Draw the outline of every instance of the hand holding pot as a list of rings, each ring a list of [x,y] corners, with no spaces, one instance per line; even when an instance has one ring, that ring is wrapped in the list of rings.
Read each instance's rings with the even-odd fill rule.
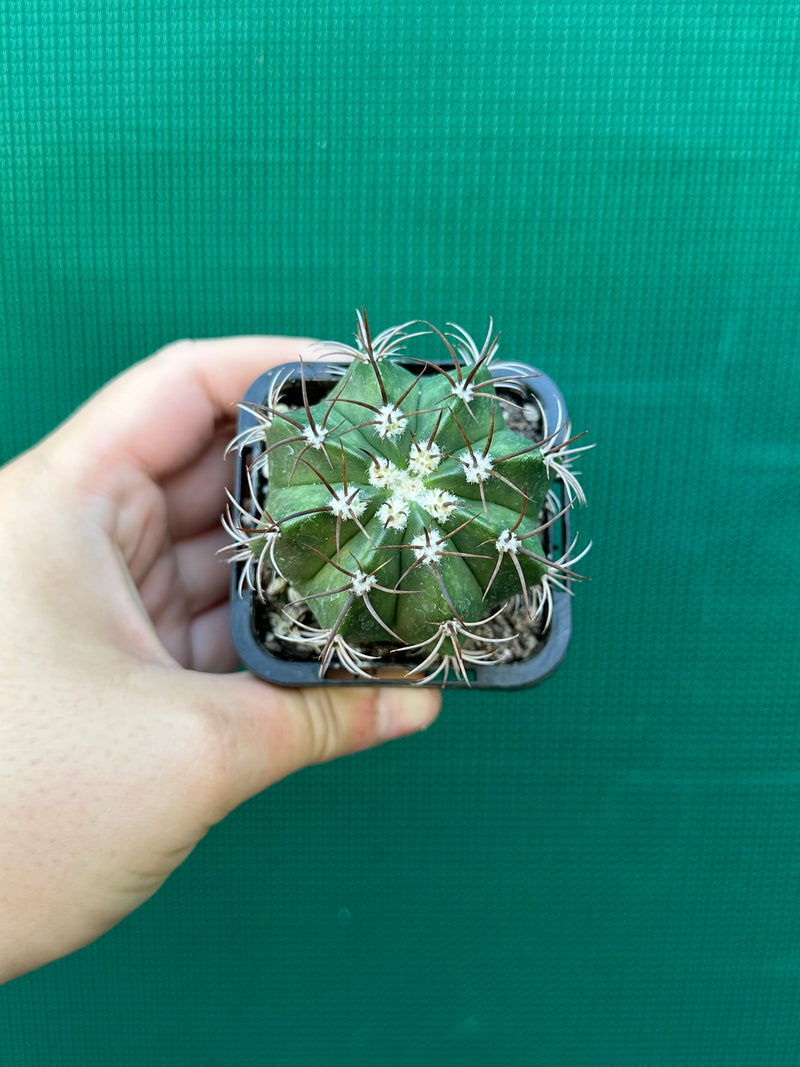
[[[228,628],[228,568],[215,554],[226,538],[218,523],[231,473],[221,457],[234,423],[235,403],[251,380],[271,365],[296,360],[308,342],[295,338],[255,337],[174,344],[114,380],[54,433],[0,471],[0,624],[5,641],[0,668],[0,979],[12,977],[89,943],[150,896],[211,826],[243,800],[295,770],[426,727],[440,708],[438,692],[405,687],[278,690],[247,674],[224,675],[237,665]]]

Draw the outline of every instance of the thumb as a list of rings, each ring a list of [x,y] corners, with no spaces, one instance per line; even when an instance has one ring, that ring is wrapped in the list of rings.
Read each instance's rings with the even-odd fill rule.
[[[222,767],[221,817],[242,802],[290,773],[312,764],[328,761],[424,729],[436,719],[441,706],[441,691],[405,685],[374,687],[323,686],[296,690],[274,687],[248,674],[189,676],[199,689],[198,703],[211,711],[215,730],[218,734]]]

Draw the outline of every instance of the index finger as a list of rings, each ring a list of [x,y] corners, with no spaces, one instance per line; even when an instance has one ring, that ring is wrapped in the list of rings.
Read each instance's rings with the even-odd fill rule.
[[[156,481],[181,470],[202,453],[221,421],[234,420],[236,405],[252,381],[271,366],[314,357],[311,338],[279,336],[242,336],[225,338],[180,341],[170,345],[126,371],[108,383],[55,432],[71,450],[74,461],[84,468],[87,460],[102,458],[104,467],[118,459],[129,459]]]

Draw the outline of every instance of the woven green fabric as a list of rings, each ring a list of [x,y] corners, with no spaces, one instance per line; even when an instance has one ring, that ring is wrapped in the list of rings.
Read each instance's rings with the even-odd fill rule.
[[[800,302],[800,20],[796,4],[779,0],[514,0],[221,2],[0,0],[0,350],[4,404],[0,435],[5,458],[34,440],[112,374],[174,337],[286,331],[347,339],[362,302],[378,327],[418,315],[482,332],[493,314],[506,356],[529,356],[564,388],[576,424],[600,444],[584,463],[590,503],[579,524],[595,542],[575,604],[575,636],[565,664],[541,688],[512,694],[449,694],[442,718],[426,735],[297,775],[246,805],[213,831],[163,891],[97,944],[0,990],[0,1063],[5,1067],[209,1065],[657,1067],[800,1063],[800,743],[797,537]]]

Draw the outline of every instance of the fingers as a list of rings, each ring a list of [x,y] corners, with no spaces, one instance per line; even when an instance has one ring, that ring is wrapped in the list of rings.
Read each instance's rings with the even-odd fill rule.
[[[191,666],[196,671],[219,673],[231,672],[235,670],[240,661],[232,640],[230,626],[230,603],[227,599],[196,616],[190,624],[189,631]]]
[[[438,715],[441,703],[440,691],[409,686],[364,688],[324,686],[299,690],[272,687],[250,675],[240,674],[232,676],[189,676],[191,684],[202,687],[204,705],[209,713],[222,760],[220,818],[229,810],[264,788],[304,766],[330,760],[428,727]]]
[[[179,342],[167,347],[110,382],[56,432],[69,451],[68,461],[85,470],[87,462],[106,467],[125,458],[139,465],[152,479],[161,480],[180,471],[205,451],[220,421],[234,418],[236,405],[252,381],[269,368],[309,354],[310,338],[255,336]]]
[[[222,427],[211,439],[206,449],[191,465],[165,480],[162,485],[166,507],[166,517],[171,537],[176,540],[192,536],[207,530],[213,526],[219,528],[220,518],[226,507],[225,487],[232,489],[235,478],[236,464],[233,456],[225,457],[225,448],[235,433],[234,424],[230,423]]]
[[[189,614],[194,616],[227,598],[231,575],[230,566],[217,552],[231,540],[220,527],[176,543],[174,551],[179,581],[186,594]]]
[[[178,542],[172,552],[160,557],[140,585],[142,604],[152,620],[159,637],[172,656],[184,666],[201,671],[232,671],[238,663],[229,633],[229,605],[230,567],[217,553],[229,540],[220,527]]]

